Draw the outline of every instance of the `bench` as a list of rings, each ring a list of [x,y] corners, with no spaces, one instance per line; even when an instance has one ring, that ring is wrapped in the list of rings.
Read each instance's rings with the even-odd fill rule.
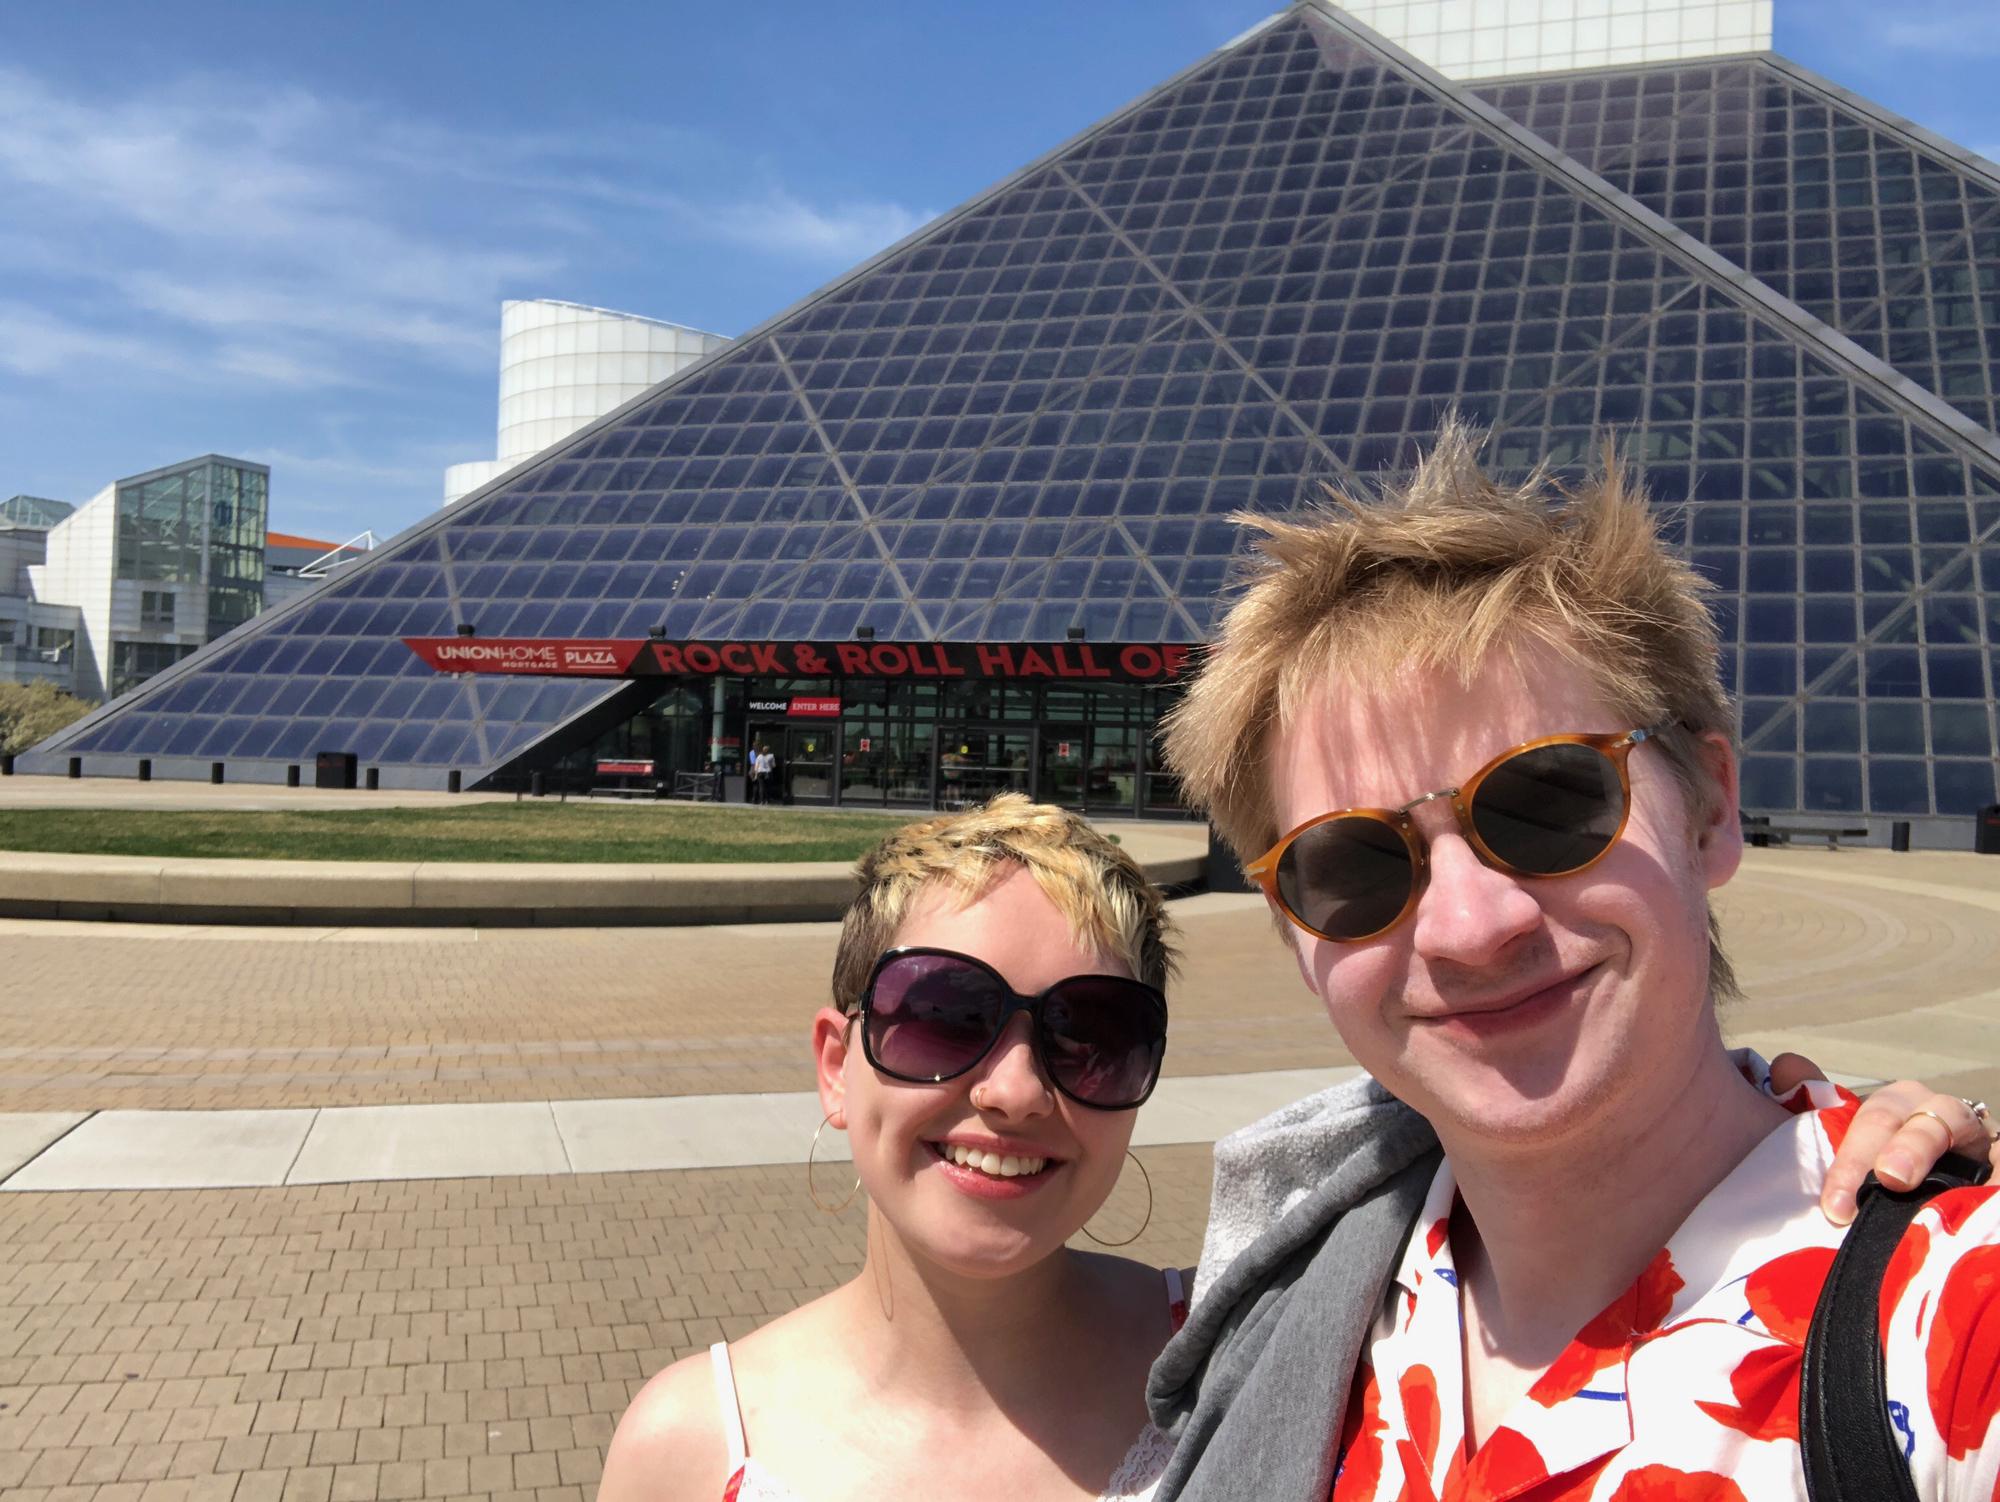
[[[1857,827],[1786,825],[1774,824],[1767,816],[1744,816],[1743,825],[1746,842],[1757,849],[1774,845],[1788,845],[1796,840],[1822,840],[1829,850],[1838,849],[1841,840],[1866,840],[1870,834],[1869,829]]]

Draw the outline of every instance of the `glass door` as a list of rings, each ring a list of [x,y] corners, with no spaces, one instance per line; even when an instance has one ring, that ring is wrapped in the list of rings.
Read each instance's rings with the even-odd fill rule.
[[[1135,723],[1100,723],[1091,727],[1088,773],[1085,783],[1085,804],[1090,810],[1131,815],[1136,813],[1139,750],[1143,729]]]
[[[835,745],[839,736],[839,723],[831,720],[823,725],[787,725],[786,744],[777,772],[786,803],[828,803],[832,801],[835,764]]]
[[[1081,725],[1044,724],[1038,730],[1037,773],[1035,795],[1038,801],[1073,808],[1082,807],[1086,760],[1085,727]]]
[[[1028,791],[1032,733],[1024,729],[946,724],[938,726],[937,781],[939,807],[949,809],[970,807],[1005,791]]]

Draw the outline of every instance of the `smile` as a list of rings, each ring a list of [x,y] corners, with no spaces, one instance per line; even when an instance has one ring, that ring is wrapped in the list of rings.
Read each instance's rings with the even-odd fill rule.
[[[1052,1160],[1047,1157],[997,1152],[963,1144],[935,1142],[927,1144],[938,1157],[961,1168],[969,1169],[993,1178],[1009,1179],[1036,1175],[1045,1171]]]

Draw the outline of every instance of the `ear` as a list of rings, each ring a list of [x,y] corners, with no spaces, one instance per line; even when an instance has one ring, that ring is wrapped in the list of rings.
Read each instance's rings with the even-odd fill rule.
[[[1708,888],[1714,891],[1732,878],[1740,865],[1743,847],[1740,813],[1740,794],[1737,757],[1727,737],[1717,732],[1706,732],[1698,740],[1697,752],[1709,781],[1709,809],[1695,832],[1698,860]]]
[[[834,1127],[845,1130],[846,1067],[850,1050],[851,1032],[856,1020],[832,1007],[824,1007],[816,1014],[813,1023],[813,1039],[818,1089],[823,1110]]]

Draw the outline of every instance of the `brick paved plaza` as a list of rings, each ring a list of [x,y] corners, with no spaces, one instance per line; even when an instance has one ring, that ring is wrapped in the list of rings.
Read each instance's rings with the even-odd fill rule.
[[[859,1265],[865,1213],[829,1220],[810,1208],[797,1166],[231,1190],[0,1194],[0,1491],[12,1500],[499,1497],[588,1498],[617,1412],[649,1371],[832,1285]],[[831,926],[542,932],[189,930],[0,922],[0,1112],[452,1102],[798,1090],[810,1085],[803,1034],[833,951]],[[1754,852],[1723,906],[1726,931],[1750,996],[1729,1018],[1733,1035],[1760,1048],[1806,1047],[1830,1070],[1872,1078],[1914,1070],[1955,1091],[2000,1095],[2000,860],[1860,852]],[[1253,899],[1215,896],[1180,904],[1190,962],[1178,991],[1170,1074],[1232,1074],[1347,1062]],[[1197,1250],[1209,1179],[1205,1146],[1144,1149],[1159,1204],[1133,1255],[1186,1262]],[[1144,1196],[1127,1181],[1102,1216],[1113,1235],[1137,1224]]]

